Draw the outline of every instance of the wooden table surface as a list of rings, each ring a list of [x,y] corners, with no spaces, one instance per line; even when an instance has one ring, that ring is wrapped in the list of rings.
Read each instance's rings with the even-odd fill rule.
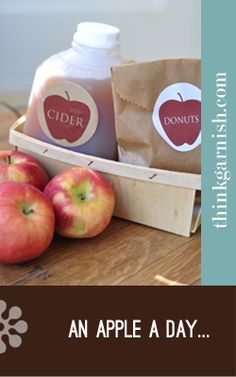
[[[0,265],[0,285],[170,285],[180,284],[195,285],[200,284],[200,258],[201,236],[200,230],[194,235],[189,238],[179,236],[141,225],[119,219],[113,218],[107,229],[97,237],[87,240],[71,240],[56,236],[48,250],[39,258],[31,262],[12,266]],[[17,119],[15,114],[0,108],[0,150],[9,149],[8,140],[8,127]]]

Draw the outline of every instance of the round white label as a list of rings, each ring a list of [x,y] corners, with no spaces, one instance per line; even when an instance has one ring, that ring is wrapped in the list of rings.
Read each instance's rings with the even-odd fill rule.
[[[38,116],[41,128],[47,136],[57,144],[62,146],[71,147],[79,146],[89,141],[96,131],[98,123],[98,110],[95,102],[90,93],[78,84],[67,80],[58,80],[48,86],[40,95],[38,107]]]
[[[157,131],[164,140],[175,150],[183,152],[189,151],[195,149],[201,142],[201,89],[191,84],[182,82],[170,85],[163,90],[156,101],[153,112],[153,122]]]

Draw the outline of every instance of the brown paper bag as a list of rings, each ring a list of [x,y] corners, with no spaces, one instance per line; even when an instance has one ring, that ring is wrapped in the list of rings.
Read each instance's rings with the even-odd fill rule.
[[[137,165],[194,173],[200,173],[201,165],[201,121],[200,76],[200,60],[194,59],[172,59],[140,63],[129,64],[112,68],[112,85],[114,104],[116,132],[117,136],[119,160],[125,162]]]

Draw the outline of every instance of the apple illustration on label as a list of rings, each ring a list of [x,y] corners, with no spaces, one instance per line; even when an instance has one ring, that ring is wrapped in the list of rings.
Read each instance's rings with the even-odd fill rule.
[[[181,93],[177,93],[181,101],[174,100],[170,100],[162,104],[160,108],[159,113],[160,120],[165,131],[170,140],[176,145],[178,146],[182,145],[186,143],[190,145],[194,143],[198,136],[201,130],[201,102],[197,100],[188,100],[184,101]]]
[[[189,83],[177,83],[169,86],[162,91],[158,98],[154,107],[153,116],[153,122],[157,131],[168,144],[175,150],[183,152],[192,150],[198,146],[201,142],[201,92],[199,88]]]
[[[60,140],[64,139],[65,140],[70,143],[72,143],[80,139],[84,133],[88,125],[90,118],[90,110],[88,106],[84,103],[79,101],[71,101],[69,95],[66,90],[65,92],[67,99],[59,95],[51,95],[47,97],[44,101],[44,115],[46,120],[47,126],[53,138]]]

